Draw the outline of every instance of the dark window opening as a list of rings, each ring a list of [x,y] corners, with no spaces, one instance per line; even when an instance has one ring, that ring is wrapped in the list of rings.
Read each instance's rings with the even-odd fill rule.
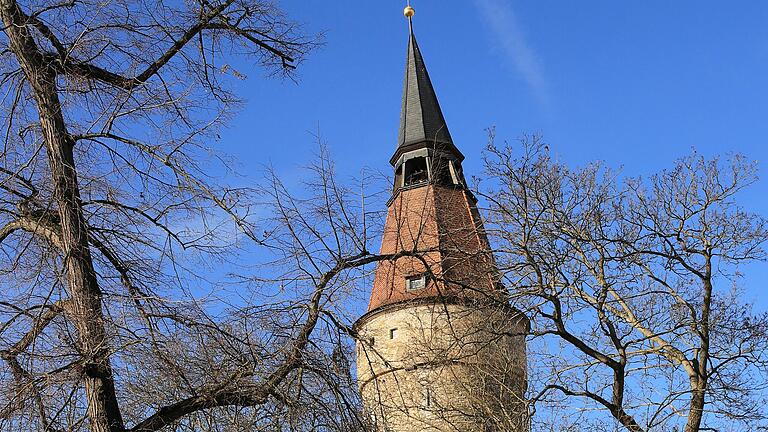
[[[394,339],[396,337],[397,333],[397,328],[391,328],[389,334],[390,339]]]
[[[402,165],[398,166],[395,172],[394,187],[395,191],[402,186],[402,175],[403,169]]]
[[[426,161],[426,158],[422,157],[418,157],[409,160],[405,162],[405,186],[412,185],[428,181],[428,173]]]
[[[456,183],[452,177],[448,159],[440,158],[433,158],[432,168],[433,178],[435,179],[435,183],[441,185],[452,185]]]

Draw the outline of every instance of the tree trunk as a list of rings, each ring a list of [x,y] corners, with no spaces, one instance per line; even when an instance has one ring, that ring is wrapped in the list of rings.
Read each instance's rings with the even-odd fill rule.
[[[645,432],[643,428],[637,423],[633,416],[632,416],[624,410],[625,369],[625,363],[623,360],[620,367],[614,368],[614,380],[612,392],[612,403],[614,408],[610,410],[612,414],[629,432]]]
[[[685,432],[699,432],[702,422],[705,403],[705,392],[699,383],[692,384],[693,389],[687,423],[685,428]]]
[[[704,271],[701,277],[703,289],[703,300],[701,310],[701,318],[699,323],[699,334],[701,341],[697,357],[694,362],[696,374],[689,377],[692,394],[687,423],[685,428],[685,432],[697,432],[700,430],[706,402],[705,398],[708,386],[708,367],[710,351],[710,319],[713,287],[712,282],[712,260],[711,251],[707,251]]]
[[[73,155],[73,143],[67,131],[56,86],[56,74],[52,65],[46,63],[30,32],[28,18],[13,0],[0,0],[0,11],[10,46],[31,86],[38,108],[39,118],[48,157],[51,176],[54,188],[54,197],[61,223],[61,240],[70,300],[67,315],[78,331],[78,347],[82,354],[82,370],[88,406],[87,411],[91,432],[122,432],[124,428],[117,400],[110,362],[101,300],[102,296],[96,277],[88,242],[88,232],[83,213]]]

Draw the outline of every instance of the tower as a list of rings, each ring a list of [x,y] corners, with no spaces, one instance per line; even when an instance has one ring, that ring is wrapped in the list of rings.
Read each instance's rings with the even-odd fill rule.
[[[523,397],[526,389],[525,335],[528,330],[528,319],[508,303],[472,192],[468,190],[461,166],[464,157],[452,140],[413,31],[411,6],[404,11],[410,22],[398,143],[390,162],[395,171],[393,193],[389,203],[380,252],[392,258],[379,263],[376,269],[368,310],[354,325],[358,334],[357,355],[357,375],[365,409],[379,431],[526,431],[528,427],[527,412]]]

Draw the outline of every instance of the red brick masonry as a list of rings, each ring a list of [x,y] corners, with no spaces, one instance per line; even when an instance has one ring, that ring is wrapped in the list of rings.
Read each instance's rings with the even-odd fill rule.
[[[395,261],[381,261],[377,268],[368,311],[387,305],[418,298],[448,296],[479,298],[500,295],[497,272],[485,232],[472,196],[464,188],[450,187],[429,184],[418,188],[402,190],[397,194],[389,206],[381,248],[381,254],[391,254],[403,251],[414,252],[417,256],[400,258]],[[427,267],[431,272],[424,290],[411,292],[406,291],[406,277],[428,273]]]

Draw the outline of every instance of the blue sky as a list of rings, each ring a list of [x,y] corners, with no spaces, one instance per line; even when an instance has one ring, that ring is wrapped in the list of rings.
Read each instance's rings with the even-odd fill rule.
[[[481,0],[465,1],[415,0],[414,28],[453,138],[466,157],[465,170],[469,175],[480,173],[480,153],[486,141],[485,128],[496,126],[498,138],[512,140],[524,133],[539,132],[564,161],[576,165],[599,159],[629,175],[648,174],[666,167],[693,148],[706,155],[740,152],[761,162],[762,178],[768,175],[768,2],[677,1],[607,2]],[[241,172],[268,162],[289,178],[312,159],[317,149],[311,133],[321,131],[343,175],[355,176],[364,167],[386,170],[396,141],[408,25],[402,15],[403,1],[284,1],[289,16],[305,22],[309,31],[325,31],[327,44],[300,66],[298,83],[263,78],[259,70],[238,64],[249,78],[239,86],[246,104],[221,138],[227,152],[239,158]],[[742,196],[748,209],[768,215],[768,181],[763,180]],[[750,298],[758,299],[768,272],[764,263],[746,269]],[[766,309],[768,301],[758,301]]]

